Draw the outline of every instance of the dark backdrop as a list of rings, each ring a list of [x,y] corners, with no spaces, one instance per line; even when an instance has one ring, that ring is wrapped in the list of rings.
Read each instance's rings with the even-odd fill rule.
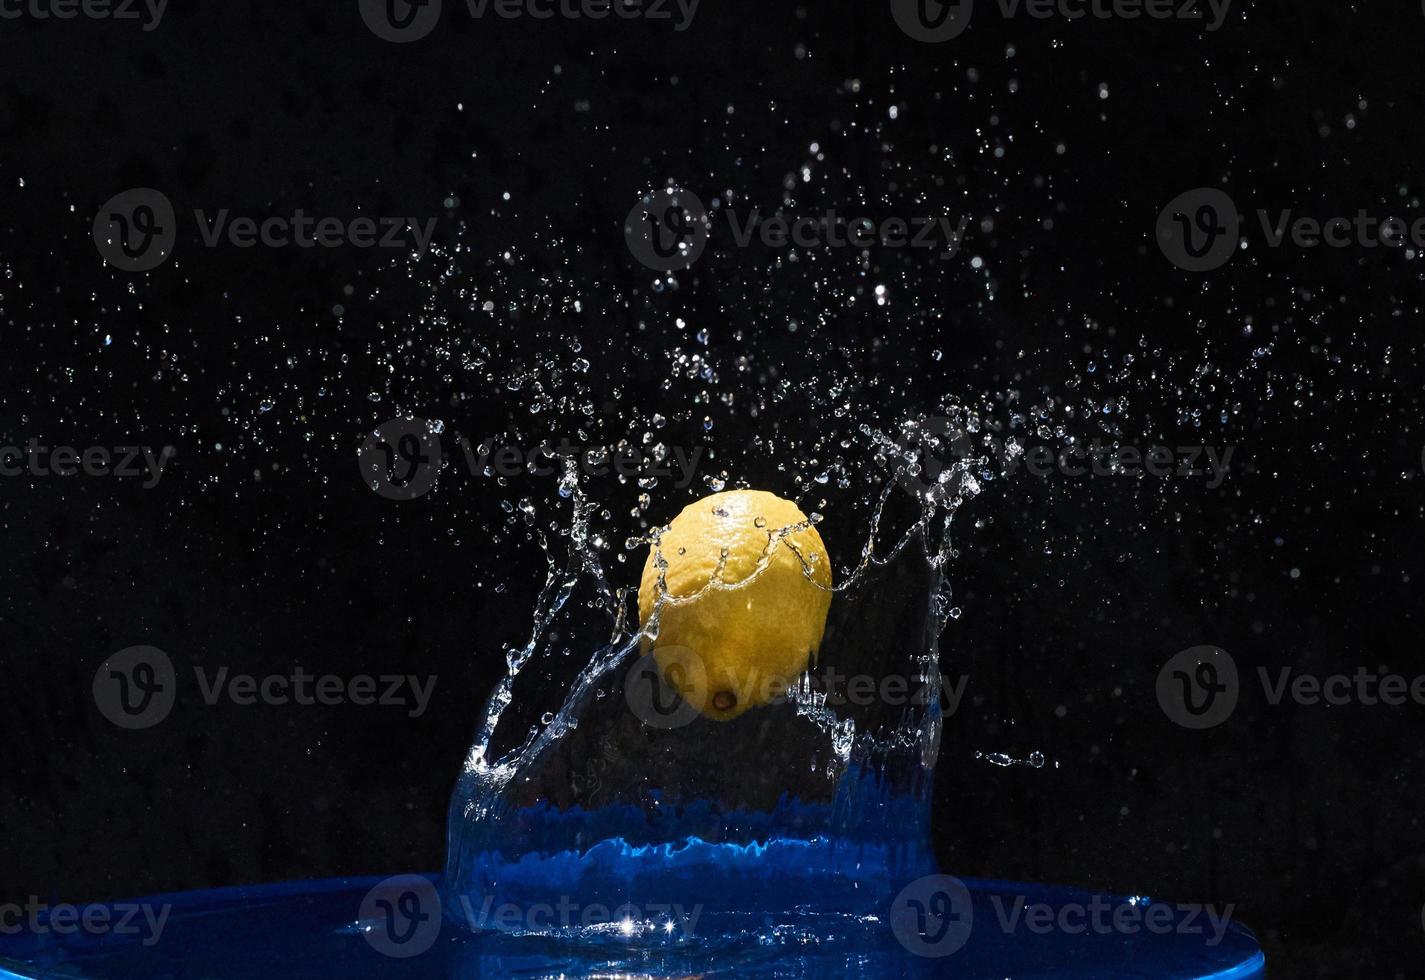
[[[1236,445],[1232,477],[1218,488],[1021,481],[968,507],[945,669],[971,677],[966,702],[948,724],[936,786],[935,847],[945,870],[1236,905],[1282,976],[1409,976],[1423,942],[1422,707],[1270,705],[1251,680],[1256,669],[1425,671],[1419,652],[1421,479],[1420,256],[1413,251],[1251,249],[1209,276],[1174,269],[1153,241],[1158,211],[1182,190],[1219,185],[1246,208],[1419,216],[1422,14],[1416,5],[1238,3],[1217,33],[1178,23],[1008,20],[979,11],[965,36],[938,46],[907,38],[884,4],[704,4],[686,32],[667,24],[471,19],[451,8],[428,39],[389,45],[365,29],[353,3],[173,3],[161,23],[0,20],[0,431],[6,443],[176,446],[162,481],[17,476],[0,479],[0,760],[0,897],[75,901],[242,882],[436,868],[442,860],[445,804],[482,700],[525,631],[545,559],[508,502],[557,500],[549,481],[444,475],[437,490],[406,504],[383,499],[359,482],[355,451],[372,426],[408,411],[472,436],[577,437],[617,440],[654,411],[669,417],[667,441],[722,446],[720,460],[774,423],[747,408],[776,387],[855,381],[863,411],[932,412],[946,393],[1086,391],[1129,397],[1133,440]],[[817,174],[807,200],[874,214],[972,214],[965,254],[949,264],[875,249],[804,273],[762,251],[715,243],[694,271],[661,288],[627,254],[621,221],[640,193],[674,180],[710,200],[729,191],[770,210],[807,162]],[[162,189],[179,210],[436,217],[441,252],[416,262],[380,251],[205,248],[190,225],[169,262],[144,276],[105,267],[90,236],[103,202],[135,185]],[[90,684],[104,658],[136,643],[162,647],[182,670],[438,675],[431,709],[205,705],[188,689],[162,725],[123,732],[96,710]],[[1198,643],[1229,650],[1245,679],[1239,708],[1225,724],[1201,733],[1172,724],[1153,693],[1164,661]],[[975,754],[1037,752],[1052,765],[997,767]],[[550,379],[548,365],[584,358],[593,364],[577,381]],[[847,423],[802,415],[778,434]],[[631,585],[635,561],[611,566]]]

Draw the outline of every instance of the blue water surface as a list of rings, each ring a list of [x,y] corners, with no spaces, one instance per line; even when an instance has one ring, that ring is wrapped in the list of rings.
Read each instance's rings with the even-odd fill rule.
[[[929,934],[915,935],[916,917],[814,914],[706,913],[691,919],[693,910],[561,908],[555,895],[532,915],[533,906],[484,908],[484,927],[472,932],[460,916],[438,907],[441,882],[434,874],[278,883],[189,892],[91,906],[90,928],[33,921],[22,933],[0,935],[0,978],[182,978],[186,980],[284,980],[288,978],[452,978],[628,975],[646,977],[710,976],[1040,978],[1252,978],[1265,976],[1262,955],[1251,932],[1235,922],[1179,918],[1146,929],[1147,898],[1112,898],[1080,890],[992,881],[944,879],[964,888],[969,905],[939,919],[934,891],[914,891],[900,906],[928,914]],[[159,935],[143,924],[165,914]],[[573,927],[557,936],[548,928],[561,922]],[[769,891],[767,908],[787,908]],[[1096,908],[1097,925],[1081,913]],[[113,927],[130,914],[128,930]]]

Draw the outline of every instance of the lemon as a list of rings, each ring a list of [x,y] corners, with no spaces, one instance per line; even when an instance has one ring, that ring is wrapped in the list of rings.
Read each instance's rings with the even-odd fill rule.
[[[687,506],[657,538],[644,567],[639,594],[640,623],[647,626],[658,598],[658,554],[666,564],[666,596],[661,604],[657,634],[650,644],[661,676],[681,697],[710,719],[730,720],[777,697],[804,672],[819,650],[832,597],[830,560],[819,533],[794,503],[764,491],[736,490],[714,494]]]

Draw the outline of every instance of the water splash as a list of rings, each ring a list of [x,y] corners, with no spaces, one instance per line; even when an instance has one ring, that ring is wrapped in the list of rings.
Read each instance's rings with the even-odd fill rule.
[[[637,628],[629,591],[610,586],[588,525],[595,508],[584,493],[576,461],[564,459],[558,490],[570,505],[567,555],[550,563],[527,641],[507,658],[508,670],[491,695],[451,803],[446,880],[454,907],[492,900],[518,904],[565,891],[596,903],[699,901],[718,915],[767,917],[780,929],[800,917],[882,913],[896,885],[933,869],[928,842],[929,791],[942,727],[938,640],[950,615],[949,569],[954,513],[980,490],[967,461],[950,461],[933,493],[907,493],[906,458],[922,455],[903,446],[871,471],[863,491],[869,517],[836,585],[820,656],[783,698],[729,723],[688,716],[672,724],[651,716],[636,694],[640,649],[657,636],[661,614],[668,597],[660,527],[648,533],[659,593],[647,622]],[[804,522],[765,530],[769,541],[747,580],[765,573],[778,549],[792,546],[791,534],[816,524],[829,531],[836,520],[815,512]],[[567,659],[554,651],[570,637],[585,643],[587,659],[566,683],[556,682]],[[514,689],[523,676],[539,667],[525,705]],[[536,714],[539,698],[557,691],[558,707]],[[877,688],[875,697],[853,696],[864,682]],[[868,434],[877,446],[897,445],[879,433]],[[659,930],[633,930],[642,939],[659,938]],[[809,558],[792,548],[809,576]],[[707,589],[723,587],[715,574]]]

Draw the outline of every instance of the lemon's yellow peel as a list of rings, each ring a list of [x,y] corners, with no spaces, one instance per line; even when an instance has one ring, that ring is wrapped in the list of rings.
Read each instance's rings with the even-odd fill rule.
[[[735,490],[714,494],[689,505],[657,536],[644,567],[639,594],[640,624],[647,629],[657,604],[657,636],[649,644],[665,681],[706,717],[726,722],[776,698],[812,664],[819,650],[833,593],[830,560],[819,532],[795,504],[765,491]],[[661,593],[659,555],[663,561]]]

